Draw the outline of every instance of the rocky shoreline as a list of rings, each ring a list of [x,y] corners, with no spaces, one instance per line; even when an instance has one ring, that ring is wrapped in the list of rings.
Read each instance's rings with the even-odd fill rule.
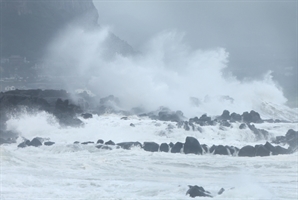
[[[85,92],[78,94],[72,94],[68,93],[64,90],[43,90],[38,89],[34,90],[16,90],[0,93],[0,107],[1,121],[0,144],[16,142],[17,134],[5,130],[5,123],[11,116],[15,116],[24,111],[28,112],[45,111],[54,115],[61,126],[72,126],[77,127],[85,125],[78,117],[86,119],[92,118],[94,114],[100,115],[106,113],[118,113],[127,116],[120,119],[123,120],[129,120],[128,116],[135,115],[137,111],[139,117],[148,117],[153,120],[175,122],[177,128],[181,128],[187,131],[201,131],[203,126],[213,126],[218,125],[223,128],[228,128],[240,123],[239,129],[248,129],[253,132],[257,138],[268,139],[268,131],[256,128],[254,124],[266,122],[271,123],[287,122],[280,120],[263,120],[259,114],[255,111],[245,112],[243,114],[231,113],[225,109],[222,114],[213,119],[206,114],[201,116],[188,119],[184,117],[181,111],[174,112],[166,108],[162,108],[158,111],[140,114],[140,110],[124,111],[115,109],[115,105],[119,104],[119,100],[113,96],[109,96],[101,99],[96,104],[96,99]],[[225,145],[215,145],[209,146],[202,144],[194,137],[186,137],[185,142],[167,143],[160,144],[150,141],[142,143],[135,141],[126,141],[115,144],[112,140],[105,142],[100,139],[96,142],[90,141],[80,142],[76,141],[75,144],[93,144],[96,148],[103,149],[113,149],[118,148],[129,149],[136,146],[150,152],[164,152],[192,154],[197,154],[199,155],[208,153],[216,155],[245,156],[251,157],[258,156],[264,156],[294,153],[297,149],[298,143],[298,131],[290,129],[283,135],[277,136],[273,141],[268,141],[264,144],[260,144],[253,146],[249,145],[241,147],[237,147]],[[31,140],[25,139],[18,147],[49,145],[56,144],[53,142],[47,141],[43,143],[43,138],[32,138]],[[277,144],[288,145],[287,149]],[[130,123],[130,126],[134,127],[134,123]]]

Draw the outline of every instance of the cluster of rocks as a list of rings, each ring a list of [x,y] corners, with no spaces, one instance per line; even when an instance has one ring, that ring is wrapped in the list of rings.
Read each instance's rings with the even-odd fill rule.
[[[189,186],[188,192],[187,190],[186,195],[188,195],[193,198],[198,196],[201,197],[213,197],[210,192],[205,190],[203,187],[195,185],[193,186],[189,185],[188,188]],[[222,188],[218,191],[217,195],[221,195],[225,190],[226,189]]]
[[[164,143],[160,144],[153,142],[144,142],[143,144],[139,142],[126,142],[116,143],[110,140],[105,142],[101,139],[98,140],[95,147],[101,149],[111,150],[115,148],[120,148],[124,149],[129,150],[134,147],[139,147],[146,151],[153,152],[166,152],[175,153],[196,154],[200,155],[208,153],[216,155],[226,155],[243,157],[266,156],[274,155],[287,154],[292,153],[295,149],[291,146],[287,149],[280,146],[275,146],[268,142],[261,144],[253,146],[248,145],[241,148],[239,148],[232,146],[217,145],[213,145],[209,147],[205,144],[201,144],[196,138],[187,136],[184,143],[180,142],[172,143]],[[35,147],[43,145],[42,144],[41,138],[34,138],[32,141],[26,140],[18,145],[18,147],[35,146]],[[90,144],[94,144],[94,141],[89,141],[80,143],[79,141],[75,141],[74,144],[80,144],[85,145]],[[43,144],[49,146],[54,144],[54,142],[46,142]],[[296,130],[296,145],[297,147],[297,139],[298,133]],[[291,129],[288,132],[292,133]]]

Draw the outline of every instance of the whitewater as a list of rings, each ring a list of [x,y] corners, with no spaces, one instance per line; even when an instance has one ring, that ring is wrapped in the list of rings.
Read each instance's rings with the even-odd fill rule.
[[[105,141],[112,140],[116,142],[130,141],[177,142],[184,142],[186,136],[196,137],[200,142],[208,145],[217,144],[235,145],[239,147],[249,144],[256,144],[265,143],[265,141],[256,141],[255,135],[249,130],[240,130],[236,127],[223,130],[218,126],[204,126],[202,132],[194,131],[188,131],[174,127],[174,122],[163,122],[150,119],[146,117],[131,116],[126,120],[121,119],[120,115],[110,114],[95,116],[91,119],[80,119],[85,122],[85,126],[81,128],[61,128],[50,114],[43,112],[36,114],[27,114],[11,119],[7,122],[8,130],[20,131],[22,136],[28,138],[41,137],[47,140],[55,141],[55,145],[49,146],[19,148],[15,145],[7,144],[1,146],[1,199],[132,199],[191,199],[185,195],[189,185],[199,185],[214,194],[222,187],[227,190],[222,194],[213,198],[218,199],[297,199],[297,168],[298,156],[297,152],[293,154],[263,157],[237,157],[206,154],[202,155],[156,152],[152,153],[136,147],[131,150],[117,149],[109,150],[97,149],[94,144],[74,144],[75,141],[91,141],[96,142],[99,138]],[[281,135],[291,128],[297,130],[297,123],[281,123],[277,124],[263,123],[256,126],[270,131],[271,137]],[[200,199],[210,199],[207,197],[196,197]],[[136,124],[131,128],[130,123]]]
[[[197,138],[201,144],[214,145],[232,145],[240,148],[246,145],[264,144],[277,136],[284,136],[289,129],[298,130],[297,109],[290,108],[285,105],[286,101],[281,89],[273,79],[270,72],[265,73],[262,80],[239,80],[231,74],[222,73],[228,67],[228,54],[224,48],[218,48],[206,50],[193,50],[183,42],[183,35],[175,32],[163,32],[144,45],[141,54],[126,57],[118,54],[106,58],[105,41],[109,30],[105,28],[88,32],[75,28],[61,33],[49,47],[44,59],[49,67],[40,74],[63,82],[64,88],[73,92],[79,89],[90,91],[98,100],[112,94],[119,98],[120,103],[112,106],[117,110],[130,110],[137,107],[145,113],[156,110],[162,105],[174,111],[181,110],[187,119],[207,113],[211,116],[220,115],[225,109],[239,113],[252,110],[258,111],[263,119],[279,119],[287,121],[276,123],[263,123],[254,125],[269,132],[268,138],[260,139],[249,129],[239,129],[240,123],[234,122],[231,127],[213,126],[202,126],[200,131],[187,131],[176,126],[176,122],[154,120],[134,114],[126,116],[122,114],[106,113],[101,115],[93,114],[93,119],[78,118],[84,122],[83,127],[61,127],[54,116],[44,111],[33,113],[21,113],[6,120],[6,130],[18,133],[17,143],[1,145],[1,199],[84,199],[88,200],[109,199],[121,200],[160,199],[191,199],[186,194],[189,185],[202,186],[213,194],[215,199],[257,199],[261,200],[274,199],[298,199],[298,152],[292,154],[262,157],[246,157],[213,155],[209,153],[202,155],[186,154],[182,153],[148,152],[138,147],[128,150],[114,148],[110,150],[98,149],[95,144],[84,145],[79,143],[90,141],[96,143],[98,139],[111,140],[115,142],[144,142],[169,143],[184,142],[187,135]],[[39,137],[46,141],[56,142],[51,146],[17,148],[24,138],[31,140],[35,137]],[[225,188],[223,195],[216,195],[220,188]],[[207,197],[195,197],[199,199],[210,199]],[[121,117],[127,117],[126,121]],[[79,141],[78,145],[73,143]]]

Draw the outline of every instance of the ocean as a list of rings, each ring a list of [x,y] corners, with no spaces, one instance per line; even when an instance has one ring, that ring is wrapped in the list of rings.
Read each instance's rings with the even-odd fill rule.
[[[206,154],[202,155],[186,154],[182,153],[148,152],[136,146],[131,150],[117,149],[107,150],[97,149],[95,144],[74,144],[75,141],[91,141],[95,142],[99,139],[106,141],[111,140],[115,142],[134,141],[144,142],[151,141],[159,143],[166,142],[184,142],[187,136],[192,136],[198,139],[201,144],[205,144],[209,146],[222,144],[240,147],[250,144],[264,144],[267,140],[257,140],[254,134],[248,129],[239,130],[239,123],[233,123],[233,127],[223,129],[219,126],[204,126],[201,131],[188,131],[176,127],[174,122],[167,122],[149,119],[148,117],[129,116],[127,120],[123,120],[121,115],[113,114],[95,115],[90,119],[81,119],[85,123],[84,127],[78,128],[67,127],[61,128],[53,116],[45,112],[33,114],[24,114],[11,119],[7,123],[7,129],[20,132],[23,137],[30,139],[39,137],[56,142],[51,146],[18,148],[16,144],[5,144],[0,146],[1,154],[1,199],[89,199],[115,199],[119,200],[146,199],[191,199],[186,194],[189,185],[195,185],[202,186],[213,194],[215,199],[297,199],[298,191],[298,156],[297,152],[292,154],[263,157],[243,157]],[[288,129],[297,130],[297,123],[263,123],[254,125],[258,128],[268,130],[271,138],[280,135],[285,135]],[[221,195],[216,195],[220,188],[224,188],[225,192]],[[199,199],[209,199],[209,197],[195,197]],[[129,124],[134,123],[134,128]],[[22,141],[20,137],[18,143]]]

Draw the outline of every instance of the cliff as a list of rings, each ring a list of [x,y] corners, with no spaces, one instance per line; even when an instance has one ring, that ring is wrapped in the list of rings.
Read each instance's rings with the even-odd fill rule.
[[[44,53],[46,46],[57,33],[71,22],[73,24],[79,25],[87,29],[98,28],[98,12],[93,4],[92,0],[61,0],[57,1],[47,0],[0,0],[0,20],[1,24],[0,35],[1,57],[7,57],[13,55],[18,55],[26,57],[30,60],[39,59]],[[111,36],[113,39],[113,43],[117,43],[121,48],[129,51],[133,50],[128,44],[117,37]],[[125,54],[127,52],[121,51]]]

